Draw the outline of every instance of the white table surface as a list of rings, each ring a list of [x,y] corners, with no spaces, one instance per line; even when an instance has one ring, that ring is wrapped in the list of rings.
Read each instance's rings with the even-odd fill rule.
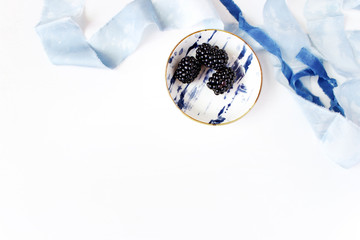
[[[161,32],[153,29],[142,42],[138,49],[115,70],[96,69],[67,66],[55,66],[50,63],[34,30],[41,13],[42,1],[1,1],[0,42],[0,240],[7,240],[100,240],[184,240],[217,239],[235,240],[313,240],[351,240],[360,239],[360,165],[346,171],[324,157],[319,143],[297,104],[289,92],[277,82],[267,55],[259,54],[264,76],[262,92],[256,105],[244,118],[232,124],[215,127],[197,123],[184,116],[169,97],[164,79],[165,65],[170,52],[177,42],[194,29],[186,29]],[[85,33],[88,37],[105,23],[129,1],[88,1],[86,12],[88,23]],[[251,24],[261,24],[262,0],[237,0]],[[296,17],[303,23],[301,13],[304,1],[290,0],[289,4]],[[225,21],[232,20],[222,6],[214,0]],[[347,24],[352,24],[353,18],[347,17]]]

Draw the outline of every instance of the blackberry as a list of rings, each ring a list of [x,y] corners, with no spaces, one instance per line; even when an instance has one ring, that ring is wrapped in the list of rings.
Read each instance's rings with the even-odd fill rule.
[[[232,88],[235,78],[235,74],[233,70],[230,68],[226,67],[217,71],[210,77],[208,82],[207,85],[210,89],[214,91],[215,95],[223,94],[227,91]]]
[[[175,72],[174,77],[183,83],[190,83],[196,78],[199,73],[201,69],[201,65],[197,59],[196,59],[192,56],[187,56],[183,58],[182,58],[178,65],[178,66]]]
[[[214,47],[207,43],[202,43],[204,44],[200,45],[196,51],[196,58],[204,65],[215,70],[222,69],[220,68],[226,67],[226,65],[228,61],[228,56],[225,50],[221,49],[220,50],[218,46],[214,46]]]

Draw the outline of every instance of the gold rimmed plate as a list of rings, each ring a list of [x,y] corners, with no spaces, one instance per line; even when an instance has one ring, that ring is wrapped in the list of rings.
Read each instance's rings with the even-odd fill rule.
[[[248,113],[255,104],[260,94],[262,83],[262,72],[260,64],[255,53],[247,43],[239,37],[231,33],[222,30],[206,29],[190,34],[179,42],[172,51],[169,57],[166,68],[166,83],[169,94],[177,107],[186,115],[196,121],[207,124],[218,125],[230,123],[239,119]],[[196,56],[196,50],[203,42],[224,49],[227,53],[229,58],[227,66],[233,69],[235,73],[235,80],[232,88],[223,94],[215,95],[213,91],[207,87],[206,83],[215,71],[215,70],[202,66],[200,73],[194,81],[188,84],[184,84],[175,78],[174,74],[181,59],[187,56]]]

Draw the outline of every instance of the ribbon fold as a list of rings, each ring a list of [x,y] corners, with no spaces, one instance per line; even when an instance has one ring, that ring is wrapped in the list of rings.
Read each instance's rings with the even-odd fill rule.
[[[171,1],[165,0],[135,0],[131,2],[115,16],[103,27],[91,37],[89,41],[85,38],[82,30],[76,20],[81,17],[85,4],[84,0],[45,0],[42,16],[36,30],[43,44],[45,50],[51,62],[57,65],[71,65],[102,68],[107,67],[112,69],[116,67],[128,56],[135,51],[141,40],[143,33],[148,26],[153,25],[157,26],[161,30],[186,27],[198,24],[205,27],[223,28],[223,24],[214,8],[210,2],[206,0],[175,0]],[[201,13],[197,10],[201,8]]]

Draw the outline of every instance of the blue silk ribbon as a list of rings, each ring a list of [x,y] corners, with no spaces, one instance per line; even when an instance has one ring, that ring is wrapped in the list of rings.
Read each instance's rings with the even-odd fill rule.
[[[135,0],[126,6],[104,26],[88,40],[84,36],[83,32],[76,20],[81,17],[85,4],[84,0],[45,0],[43,11],[40,23],[36,26],[36,30],[43,44],[45,50],[51,62],[57,65],[71,65],[102,68],[107,67],[112,69],[116,67],[128,56],[135,51],[140,42],[145,29],[151,25],[155,25],[161,30],[186,27],[197,24],[199,24],[203,27],[223,28],[223,24],[214,8],[207,0],[176,0],[172,1],[164,0]],[[197,10],[201,8],[201,13]]]

